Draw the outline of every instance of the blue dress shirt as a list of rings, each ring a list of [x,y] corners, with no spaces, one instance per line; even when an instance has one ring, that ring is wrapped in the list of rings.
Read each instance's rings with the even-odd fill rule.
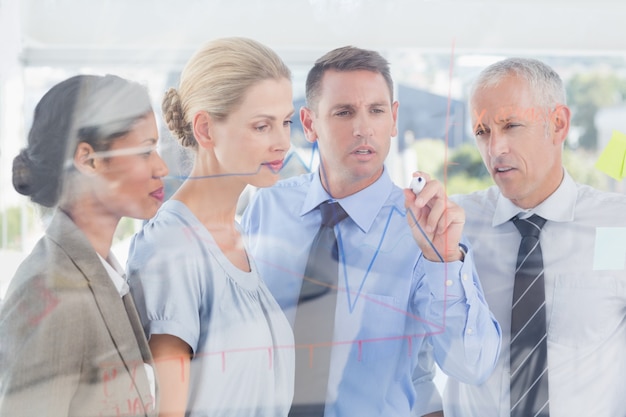
[[[340,254],[339,282],[333,347],[325,416],[418,416],[442,409],[441,400],[433,382],[435,360],[445,372],[469,383],[480,383],[488,377],[496,362],[500,346],[500,329],[484,300],[479,280],[474,271],[471,249],[463,262],[437,263],[425,260],[407,225],[403,191],[393,184],[385,171],[374,184],[355,194],[338,200],[350,217],[335,227]],[[331,197],[323,189],[317,172],[281,181],[275,187],[258,190],[244,214],[242,225],[248,236],[250,250],[268,287],[292,322],[309,250],[321,221],[318,205]]]

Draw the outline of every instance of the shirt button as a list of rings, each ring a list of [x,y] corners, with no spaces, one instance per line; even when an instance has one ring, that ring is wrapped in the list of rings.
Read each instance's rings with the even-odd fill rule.
[[[446,280],[445,285],[449,287],[453,285],[453,281],[451,280]]]
[[[468,276],[465,272],[462,276],[462,278],[465,282],[466,280],[467,282]]]
[[[469,335],[473,334],[473,330],[472,328],[468,328],[466,331],[467,334]]]

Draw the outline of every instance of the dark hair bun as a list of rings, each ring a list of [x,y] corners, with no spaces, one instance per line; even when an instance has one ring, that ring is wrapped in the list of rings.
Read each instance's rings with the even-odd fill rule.
[[[29,196],[32,201],[47,207],[52,207],[58,203],[68,179],[72,172],[70,161],[79,142],[86,142],[97,150],[106,150],[113,141],[129,131],[135,121],[152,111],[149,94],[143,86],[113,75],[100,76],[90,75],[78,75],[67,79],[57,84],[47,91],[35,107],[33,122],[28,134],[28,146],[14,159],[13,170],[13,186],[21,194]]]
[[[32,172],[32,163],[29,158],[26,149],[23,149],[18,156],[15,157],[13,161],[13,186],[17,192],[23,195],[30,196],[32,192],[33,173]]]
[[[18,156],[15,157],[13,163],[13,185],[16,191],[21,194],[26,196],[30,196],[31,200],[46,207],[52,207],[57,204],[59,196],[61,180],[61,169],[54,170],[46,167],[41,168],[34,164],[28,154],[28,149],[23,149]]]

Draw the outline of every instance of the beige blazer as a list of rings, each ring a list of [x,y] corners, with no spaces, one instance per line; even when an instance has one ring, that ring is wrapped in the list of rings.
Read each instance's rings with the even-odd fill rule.
[[[0,307],[0,417],[56,416],[97,417],[116,416],[157,416],[155,401],[151,394],[143,362],[152,363],[152,358],[131,297],[127,296],[122,300],[96,253],[85,236],[65,213],[57,210],[44,236],[19,268]]]

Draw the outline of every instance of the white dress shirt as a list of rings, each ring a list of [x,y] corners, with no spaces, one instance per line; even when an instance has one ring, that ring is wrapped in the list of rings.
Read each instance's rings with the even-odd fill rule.
[[[121,297],[125,296],[129,291],[129,286],[126,279],[124,269],[120,265],[115,256],[110,251],[108,261],[98,254],[99,259],[107,272],[110,278]]]
[[[118,292],[122,298],[129,293],[129,286],[127,282],[124,270],[120,265],[115,256],[110,252],[108,257],[108,261],[98,254],[99,258]],[[144,362],[144,366],[150,386],[151,393],[154,399],[156,396],[156,383],[154,369],[150,364]]]
[[[549,198],[530,211],[548,219],[540,235],[544,264],[547,321],[550,412],[551,417],[591,416],[596,417],[626,417],[626,195],[602,192],[585,185],[577,185],[566,172],[561,185]],[[488,304],[502,328],[502,351],[495,371],[483,385],[467,385],[449,377],[444,395],[444,409],[446,417],[505,417],[510,415],[510,385],[509,355],[511,307],[516,259],[521,236],[510,219],[523,211],[501,195],[497,187],[452,198],[466,210],[465,234],[473,247],[476,265]]]

